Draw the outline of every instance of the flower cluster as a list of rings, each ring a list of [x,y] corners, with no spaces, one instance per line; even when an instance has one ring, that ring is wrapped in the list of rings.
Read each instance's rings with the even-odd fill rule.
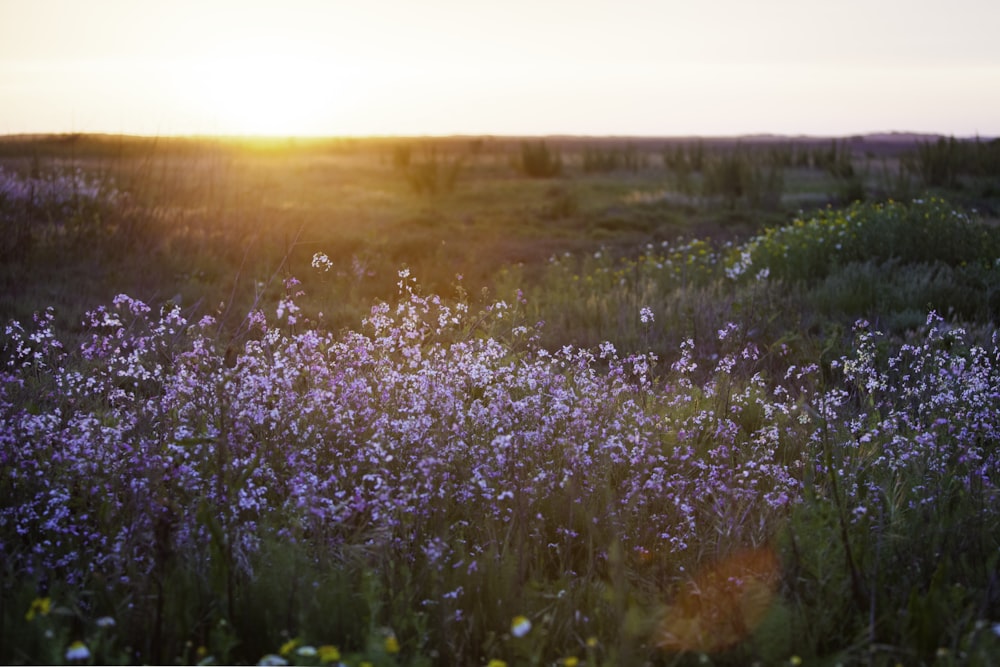
[[[41,316],[31,330],[15,323],[7,327],[0,399],[0,459],[9,492],[0,511],[4,556],[33,574],[60,568],[74,582],[95,571],[117,573],[151,568],[165,554],[200,554],[221,530],[246,568],[263,530],[335,547],[353,539],[377,539],[411,546],[442,566],[455,555],[454,536],[466,535],[464,550],[483,554],[499,526],[516,526],[537,542],[569,552],[581,529],[572,508],[590,499],[591,530],[649,548],[683,551],[698,533],[722,526],[735,537],[798,496],[798,461],[786,452],[804,438],[800,421],[802,387],[773,393],[759,373],[740,389],[731,380],[734,366],[752,367],[758,356],[753,346],[730,350],[706,385],[689,377],[696,365],[674,364],[670,391],[664,392],[653,355],[619,357],[610,343],[595,353],[570,347],[551,352],[536,346],[527,327],[513,326],[511,343],[471,333],[467,305],[419,295],[405,276],[399,304],[377,303],[361,329],[336,336],[314,329],[293,333],[256,314],[249,341],[230,363],[217,350],[212,318],[189,323],[176,308],[158,313],[126,295],[88,315],[88,333],[75,350],[63,346],[52,331],[51,314]]]
[[[852,471],[853,484],[847,489],[857,517],[874,511],[903,512],[948,502],[953,492],[981,494],[984,514],[996,512],[1000,479],[1000,451],[995,446],[1000,437],[1000,350],[995,333],[993,352],[966,342],[963,329],[949,327],[939,315],[928,315],[924,340],[904,344],[891,356],[879,350],[880,335],[866,322],[857,323],[855,356],[834,363],[841,368],[854,396],[845,391],[829,397],[832,402],[863,401],[869,408],[847,421],[849,436],[839,443],[838,461]],[[917,480],[917,485],[905,490],[892,488],[901,479]]]
[[[858,522],[868,513],[916,509],[959,489],[982,496],[982,513],[996,513],[1000,463],[1000,352],[967,345],[962,335],[931,316],[924,339],[886,357],[868,325],[859,324],[856,350],[827,369],[845,382],[823,390],[818,366],[790,366],[778,378],[768,373],[756,344],[735,323],[724,326],[708,341],[719,355],[696,356],[700,340],[685,340],[670,368],[660,368],[655,354],[620,355],[610,341],[595,349],[542,347],[534,330],[516,323],[516,308],[501,301],[473,316],[469,304],[420,294],[412,278],[402,271],[398,302],[376,304],[357,330],[336,334],[252,313],[244,342],[234,355],[221,353],[213,318],[188,321],[177,308],[159,310],[124,295],[88,314],[84,333],[61,343],[50,312],[5,329],[0,371],[0,462],[5,488],[0,509],[0,555],[13,571],[82,585],[95,575],[125,585],[148,575],[169,559],[206,571],[223,551],[242,572],[252,576],[262,539],[272,537],[329,555],[355,548],[388,551],[433,572],[462,570],[470,577],[504,549],[534,549],[572,573],[592,556],[580,546],[618,544],[641,564],[653,553],[695,560],[706,545],[758,545],[768,540],[808,487],[822,497],[825,479],[836,479]],[[459,585],[434,601],[461,612],[466,588]],[[531,630],[526,616],[511,625],[514,636]],[[913,491],[896,489],[903,477],[922,481]],[[295,314],[291,285],[284,312]],[[506,331],[503,339],[482,329]]]

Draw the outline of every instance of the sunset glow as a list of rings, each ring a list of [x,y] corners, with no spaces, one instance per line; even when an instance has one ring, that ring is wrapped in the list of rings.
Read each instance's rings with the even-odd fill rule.
[[[149,134],[257,134],[286,135],[401,134],[527,134],[710,135],[747,133],[838,134],[893,130],[1000,136],[1000,44],[991,33],[1000,20],[998,4],[984,0],[959,0],[948,5],[892,0],[873,7],[870,3],[716,2],[697,7],[678,2],[516,2],[493,5],[442,0],[420,3],[385,0],[367,3],[293,1],[284,3],[183,0],[158,6],[114,0],[85,3],[51,0],[30,3],[0,0],[0,134],[74,131]]]
[[[247,55],[191,62],[175,72],[175,83],[179,99],[210,126],[214,126],[219,132],[241,134],[321,134],[324,121],[336,116],[339,93],[345,90],[345,84],[324,67],[291,58]],[[327,86],[317,85],[317,81],[327,81]]]

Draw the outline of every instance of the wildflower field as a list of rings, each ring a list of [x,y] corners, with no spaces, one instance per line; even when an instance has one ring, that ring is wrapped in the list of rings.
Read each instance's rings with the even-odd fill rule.
[[[66,258],[82,239],[105,263],[106,281],[75,302],[63,291],[44,304],[48,283],[18,284],[34,313],[4,322],[0,348],[0,663],[410,665],[991,665],[1000,659],[1000,229],[982,215],[936,196],[818,208],[723,239],[659,232],[612,243],[597,231],[582,245],[556,229],[540,240],[535,227],[512,233],[548,252],[535,262],[501,262],[484,286],[475,275],[422,278],[448,255],[386,268],[400,258],[358,243],[327,250],[305,221],[274,255],[226,251],[244,278],[211,280],[209,260],[102,300],[99,294],[138,261],[196,245],[234,243],[194,224],[179,231],[180,215],[99,170],[46,179],[6,170],[0,205],[5,226],[26,236],[8,244],[6,280]],[[152,235],[168,219],[175,237],[132,235],[137,223]],[[579,205],[608,196],[588,181]],[[633,221],[666,204],[641,200]],[[651,177],[606,186],[631,193]],[[492,237],[465,238],[463,249],[491,243]],[[451,199],[438,210],[446,217],[464,205]],[[685,205],[664,216],[671,232]],[[209,297],[191,302],[199,279]]]

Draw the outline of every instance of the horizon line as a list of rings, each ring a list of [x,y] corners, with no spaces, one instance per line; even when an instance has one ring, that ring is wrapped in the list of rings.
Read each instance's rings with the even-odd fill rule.
[[[400,133],[297,134],[261,133],[174,133],[154,134],[96,131],[13,132],[0,134],[0,140],[99,137],[142,139],[249,140],[323,140],[356,139],[380,140],[395,139],[547,139],[560,140],[583,139],[618,140],[626,139],[645,140],[694,140],[699,139],[718,140],[751,139],[862,139],[870,137],[885,138],[953,138],[959,140],[996,140],[999,136],[974,134],[970,135],[951,134],[931,131],[874,130],[864,132],[842,133],[799,133],[759,132],[704,134],[691,133],[683,134],[569,133],[550,132],[546,133]]]

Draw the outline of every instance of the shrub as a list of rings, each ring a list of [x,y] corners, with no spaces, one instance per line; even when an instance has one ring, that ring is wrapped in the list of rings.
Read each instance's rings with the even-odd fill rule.
[[[533,178],[547,178],[557,176],[562,171],[562,160],[558,153],[550,150],[544,141],[537,142],[525,142],[521,144],[520,167],[522,173]]]
[[[808,219],[798,219],[791,225],[766,231],[748,244],[754,264],[769,267],[773,276],[786,281],[812,283],[825,277],[837,267],[856,262],[895,260],[903,264],[940,262],[955,267],[971,264],[993,265],[1000,256],[1000,231],[976,221],[968,215],[955,209],[943,200],[932,198],[909,203],[857,204],[842,210],[827,209]]]
[[[775,164],[765,165],[758,159],[740,148],[706,161],[702,186],[702,194],[707,197],[717,197],[731,210],[741,203],[756,208],[776,209],[780,204],[784,182],[781,168]]]
[[[425,159],[417,161],[412,160],[407,151],[405,162],[397,162],[412,190],[417,194],[434,195],[453,192],[464,165],[464,156],[458,154],[448,161],[441,157],[436,150],[431,150]]]
[[[610,148],[604,149],[597,147],[585,147],[582,154],[582,168],[585,173],[605,173],[614,171],[618,169],[625,169],[635,172],[639,170],[643,163],[642,155],[634,145],[630,144],[622,148]]]

